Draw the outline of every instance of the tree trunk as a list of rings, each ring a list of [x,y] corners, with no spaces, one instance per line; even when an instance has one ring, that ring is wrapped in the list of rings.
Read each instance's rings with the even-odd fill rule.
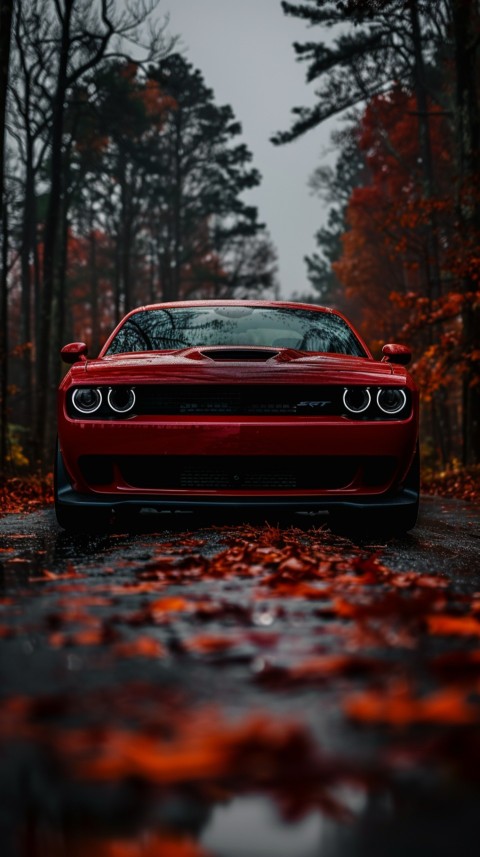
[[[410,22],[415,61],[414,66],[414,81],[418,115],[419,149],[422,163],[423,181],[423,194],[426,201],[432,201],[435,196],[435,185],[426,79],[426,71],[422,48],[422,39],[419,21],[417,0],[409,0]],[[438,237],[438,226],[435,211],[430,210],[425,228],[425,237],[427,252],[427,296],[432,302],[440,298],[442,291]],[[434,429],[438,441],[437,445],[441,453],[442,463],[444,467],[452,456],[451,440],[450,439],[448,409],[444,390],[433,394],[432,414],[437,422]],[[431,344],[435,337],[430,336]]]
[[[459,183],[457,205],[461,240],[469,253],[477,246],[480,233],[480,201],[478,187],[480,148],[480,117],[478,84],[480,57],[479,35],[480,17],[475,0],[452,0],[455,47],[456,84],[455,101],[455,113]],[[463,380],[463,459],[465,464],[480,463],[480,360],[467,358],[467,367]],[[479,284],[468,275],[464,275],[463,289],[466,299],[463,314],[463,350],[466,355],[480,354],[480,310],[469,296],[476,293]]]
[[[131,302],[131,192],[129,186],[127,171],[127,166],[124,154],[120,152],[119,164],[121,209],[120,218],[119,232],[121,236],[120,257],[120,278],[122,286],[123,296],[123,313],[127,312],[132,309]]]
[[[0,231],[2,243],[0,281],[0,394],[1,398],[0,407],[0,472],[4,473],[6,468],[7,448],[7,404],[8,382],[8,301],[7,284],[8,262],[8,216],[7,207],[4,202],[4,172],[5,150],[5,118],[9,72],[12,15],[13,7],[13,0],[1,0],[0,5],[0,206],[1,226]]]
[[[114,280],[113,284],[114,300],[114,320],[116,326],[119,322],[121,317],[121,247],[120,249],[121,240],[118,228],[115,236],[114,257]]]
[[[98,272],[97,267],[97,249],[94,219],[92,214],[91,218],[89,238],[90,252],[90,292],[91,314],[91,328],[92,332],[91,347],[91,356],[97,356],[99,349],[100,334]]]
[[[61,211],[61,226],[59,232],[59,260],[56,281],[56,292],[57,314],[54,335],[52,339],[54,346],[55,371],[54,377],[56,384],[59,379],[59,351],[66,341],[71,338],[71,331],[73,327],[69,305],[68,283],[67,279],[68,267],[69,238],[70,224],[70,208],[72,199],[71,184],[71,144],[65,153],[63,170],[64,170],[65,191],[63,195],[63,203]],[[68,335],[66,330],[68,325]]]
[[[175,181],[174,204],[173,229],[174,233],[173,237],[174,241],[173,246],[173,258],[174,264],[172,290],[172,300],[179,300],[180,296],[181,278],[181,265],[182,261],[181,257],[182,235],[182,183],[183,179],[182,172],[182,119],[181,110],[178,110],[175,116]]]
[[[21,253],[21,299],[20,340],[25,349],[21,359],[21,383],[24,399],[23,417],[25,426],[31,427],[33,418],[32,349],[33,345],[32,324],[32,263],[35,238],[35,194],[32,144],[29,138],[26,148],[26,171],[24,205],[22,222]]]
[[[3,209],[4,179],[4,158],[5,136],[5,117],[8,87],[11,33],[12,16],[13,8],[13,0],[1,0],[0,5],[0,213]]]
[[[8,270],[8,246],[9,242],[8,223],[8,214],[6,206],[4,206],[1,237],[2,243],[1,266],[1,285],[0,292],[1,296],[0,313],[0,473],[5,474],[7,467],[8,443],[8,414],[7,407],[8,385],[8,306],[7,302],[8,292],[7,288]]]
[[[422,49],[422,42],[418,14],[417,0],[409,0],[411,29],[415,60],[414,69],[414,81],[418,115],[419,147],[422,161],[423,183],[423,192],[426,200],[431,201],[435,195],[435,189],[429,115],[426,82],[426,72]],[[441,284],[436,217],[431,211],[426,227],[426,231],[428,254],[428,271],[429,275],[428,288],[428,296],[435,301],[441,295]]]
[[[70,26],[74,0],[64,0],[60,56],[53,109],[52,122],[52,141],[50,159],[50,193],[45,226],[42,293],[42,303],[40,315],[40,328],[38,346],[37,410],[37,420],[35,436],[37,459],[43,466],[47,453],[49,420],[47,412],[49,396],[48,392],[51,385],[50,367],[51,363],[50,354],[55,291],[54,284],[58,256],[59,236],[59,218],[62,204],[63,182],[63,134],[65,105],[67,90],[67,77],[69,54],[71,45]]]

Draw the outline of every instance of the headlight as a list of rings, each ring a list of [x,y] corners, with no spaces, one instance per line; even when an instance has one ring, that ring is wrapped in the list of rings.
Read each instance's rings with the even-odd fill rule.
[[[72,395],[72,403],[75,409],[81,413],[86,414],[92,414],[100,408],[102,401],[102,394],[99,388],[80,387],[82,388],[75,389]]]
[[[357,387],[350,388],[345,388],[343,396],[343,402],[346,409],[352,413],[359,414],[367,410],[371,403],[371,396],[369,388]]]
[[[377,404],[380,410],[385,413],[390,415],[398,413],[403,410],[407,401],[405,390],[396,388],[394,389],[380,389],[377,394]]]
[[[107,396],[108,403],[111,409],[117,413],[123,414],[132,410],[135,404],[136,398],[134,390],[131,388],[117,387],[119,388],[110,388]]]

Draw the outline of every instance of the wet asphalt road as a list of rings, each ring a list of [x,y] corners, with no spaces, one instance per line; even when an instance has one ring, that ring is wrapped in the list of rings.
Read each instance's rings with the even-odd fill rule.
[[[127,842],[129,856],[300,857],[395,857],[409,852],[425,857],[478,854],[477,810],[480,787],[479,697],[480,691],[479,607],[472,607],[480,589],[480,507],[426,496],[417,528],[402,539],[364,541],[331,534],[322,519],[299,515],[283,522],[234,518],[197,522],[184,515],[145,515],[133,534],[116,527],[106,536],[71,536],[58,529],[51,509],[0,519],[0,751],[0,831],[3,857],[67,857],[86,854],[110,857],[112,842]],[[180,729],[178,758],[162,776],[134,748],[133,739],[157,734],[159,717],[164,730]],[[104,758],[108,733],[127,729],[131,745],[108,778],[94,765],[82,767],[84,754]],[[390,694],[395,706],[385,714],[357,703],[359,692]],[[420,698],[446,689],[444,704],[397,703],[401,681]],[[190,724],[202,747],[213,748],[193,774]],[[283,724],[296,724],[298,745],[274,731]],[[434,628],[446,616],[462,619],[443,636]],[[230,761],[214,766],[215,734]],[[268,725],[245,727],[261,711]],[[205,714],[219,720],[211,735],[205,725]]]
[[[127,533],[114,523],[107,535],[71,535],[62,530],[56,522],[53,509],[43,509],[28,515],[11,515],[0,519],[0,538],[2,547],[12,551],[13,555],[3,557],[3,581],[25,580],[48,566],[54,573],[62,573],[67,563],[86,564],[90,568],[98,562],[100,570],[108,557],[141,558],[143,546],[151,547],[164,541],[182,545],[185,536],[202,539],[202,553],[212,556],[228,544],[230,528],[235,532],[246,522],[255,525],[292,526],[308,533],[310,529],[328,527],[328,517],[300,514],[278,520],[274,515],[267,520],[261,514],[244,518],[240,515],[231,514],[205,521],[186,514],[143,515],[133,532]],[[392,569],[444,574],[455,583],[473,589],[480,586],[480,505],[440,497],[423,496],[417,527],[402,538],[376,538],[353,536],[352,543],[378,555]]]
[[[70,536],[57,525],[53,509],[44,509],[28,515],[11,515],[0,519],[0,536],[3,548],[15,546],[15,555],[27,565],[40,568],[47,562],[54,565],[54,570],[62,570],[65,562],[91,562],[97,557],[101,559],[104,552],[114,549],[120,541],[126,550],[135,550],[136,544],[144,542],[143,535],[150,536],[154,540],[174,538],[181,545],[183,532],[207,539],[203,551],[216,552],[225,540],[209,525],[227,527],[229,522],[236,526],[244,520],[241,515],[213,519],[209,522],[196,520],[187,514],[144,516],[129,538],[114,526],[108,536]],[[416,528],[402,539],[376,540],[373,546],[391,567],[400,569],[409,568],[420,572],[437,571],[452,576],[460,582],[465,574],[465,582],[471,583],[475,574],[480,575],[480,508],[477,504],[423,495],[419,519]],[[326,518],[298,514],[281,520],[280,525],[284,527],[291,525],[307,530],[311,527],[321,527]],[[245,519],[263,524],[265,517],[259,515]],[[278,523],[274,515],[268,522],[274,526]],[[368,546],[372,542],[360,540],[360,544]]]

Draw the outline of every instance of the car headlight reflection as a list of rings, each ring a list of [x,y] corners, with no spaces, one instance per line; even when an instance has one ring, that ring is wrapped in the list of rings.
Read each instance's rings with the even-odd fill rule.
[[[390,415],[398,413],[405,407],[407,400],[405,390],[396,388],[397,389],[380,389],[377,394],[377,404],[380,410],[385,413]]]
[[[99,388],[82,387],[74,390],[72,397],[72,404],[76,410],[83,414],[92,414],[100,408],[102,401],[102,394]]]
[[[359,387],[352,387],[350,388],[345,388],[343,395],[343,403],[346,409],[350,412],[356,414],[362,413],[368,409],[371,403],[371,396],[369,388]]]
[[[117,413],[124,414],[132,410],[135,404],[136,398],[134,390],[132,388],[116,387],[109,389],[107,398],[108,404],[113,411]]]

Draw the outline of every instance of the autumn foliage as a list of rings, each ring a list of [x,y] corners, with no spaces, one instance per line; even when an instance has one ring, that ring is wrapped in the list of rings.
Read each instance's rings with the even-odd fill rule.
[[[365,160],[369,181],[353,190],[346,214],[348,228],[343,237],[343,253],[333,267],[345,290],[346,299],[353,302],[365,335],[371,339],[375,330],[373,346],[379,349],[383,342],[399,339],[412,343],[415,355],[412,371],[420,386],[424,403],[425,457],[432,465],[447,461],[461,450],[462,383],[475,384],[475,367],[479,354],[474,338],[465,341],[465,317],[475,311],[479,298],[476,270],[478,266],[476,243],[462,232],[458,216],[458,201],[450,191],[456,179],[452,135],[445,114],[432,103],[429,118],[432,162],[435,166],[435,194],[427,196],[419,149],[420,129],[415,97],[400,87],[387,94],[375,97],[367,107],[358,128],[358,146]]]
[[[314,37],[294,46],[298,59],[308,62],[307,81],[316,85],[314,105],[296,109],[291,129],[274,137],[275,142],[289,142],[337,114],[345,118],[343,129],[333,135],[341,154],[334,169],[320,165],[312,176],[311,188],[331,206],[327,223],[316,233],[318,251],[306,260],[312,285],[319,293],[319,303],[334,302],[353,316],[376,351],[386,341],[404,340],[414,348],[413,372],[421,389],[424,405],[421,437],[423,458],[429,467],[442,470],[460,460],[463,465],[477,465],[480,459],[480,298],[479,286],[480,200],[480,124],[479,120],[480,20],[477,3],[472,0],[431,3],[321,3],[283,3],[284,13],[310,23]],[[323,40],[330,27],[335,34],[328,42]]]

